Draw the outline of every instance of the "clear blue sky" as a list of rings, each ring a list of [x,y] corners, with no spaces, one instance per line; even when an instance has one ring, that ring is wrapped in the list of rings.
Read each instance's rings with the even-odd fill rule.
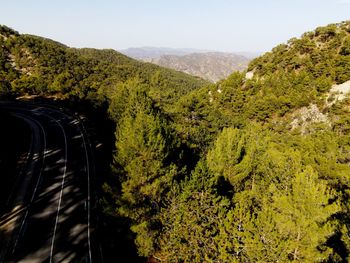
[[[303,32],[312,30],[318,26],[350,19],[350,0],[114,0],[59,0],[55,1],[45,0],[0,0],[0,23],[11,27],[22,33],[26,33],[44,36],[74,47],[88,47],[121,49],[129,47],[152,46],[181,47],[228,51],[266,51],[294,36],[300,36]]]

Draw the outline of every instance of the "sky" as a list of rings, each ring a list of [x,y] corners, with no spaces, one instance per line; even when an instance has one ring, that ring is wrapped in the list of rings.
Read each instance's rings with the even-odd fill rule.
[[[57,1],[49,0],[0,0],[0,24],[8,26],[22,33],[38,35],[53,39],[73,47],[87,47],[121,49],[146,46],[182,48],[191,48],[232,52],[238,51],[259,52],[268,51],[278,44],[283,43],[293,37],[299,37],[303,33],[314,29],[319,26],[350,20],[350,0],[113,0],[61,0]]]

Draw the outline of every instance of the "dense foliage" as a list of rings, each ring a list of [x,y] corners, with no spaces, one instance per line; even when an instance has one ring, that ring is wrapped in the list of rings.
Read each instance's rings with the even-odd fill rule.
[[[249,67],[251,76],[236,72],[221,82],[211,85],[187,75],[134,61],[111,50],[71,49],[50,40],[31,36],[22,36],[5,27],[1,28],[1,52],[0,62],[1,90],[3,95],[42,94],[87,100],[97,105],[108,105],[108,113],[116,125],[115,138],[115,150],[112,167],[114,175],[113,182],[103,187],[113,196],[113,203],[107,204],[116,216],[131,219],[131,229],[136,235],[135,241],[140,255],[153,258],[161,262],[273,262],[300,261],[345,262],[350,260],[350,139],[349,98],[331,102],[331,86],[350,80],[350,21],[319,28],[276,48],[253,61]]]

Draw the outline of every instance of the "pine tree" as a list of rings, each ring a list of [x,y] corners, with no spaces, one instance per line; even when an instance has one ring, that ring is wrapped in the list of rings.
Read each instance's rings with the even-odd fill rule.
[[[272,183],[269,189],[268,195],[262,202],[261,209],[250,213],[250,216],[244,216],[243,220],[239,220],[240,210],[249,211],[243,201],[238,203],[233,213],[228,215],[227,219],[229,223],[225,224],[224,233],[232,233],[235,238],[231,240],[232,246],[238,254],[238,259],[243,260],[243,259],[255,262],[274,262],[279,261],[284,262],[288,261],[311,262],[326,260],[333,250],[325,245],[327,239],[335,232],[335,226],[328,220],[331,216],[340,211],[341,208],[337,202],[330,203],[334,196],[333,192],[329,190],[326,182],[318,179],[317,173],[309,166],[302,172],[296,174],[292,181],[291,189],[287,190],[280,190]],[[236,244],[240,244],[238,250]]]
[[[229,205],[229,200],[225,198],[218,196],[212,186],[210,174],[203,159],[198,164],[195,170],[181,185],[174,189],[168,198],[168,205],[159,216],[163,226],[162,231],[158,239],[159,248],[155,256],[165,262],[217,262],[220,252],[220,244],[217,239],[219,234],[218,230],[221,224],[223,224]]]
[[[147,256],[152,254],[154,247],[154,239],[157,234],[158,226],[155,216],[159,211],[162,201],[162,197],[164,193],[171,185],[173,179],[177,171],[176,166],[168,162],[168,156],[171,152],[174,145],[170,131],[165,121],[159,113],[154,107],[152,101],[142,89],[136,89],[131,92],[125,111],[120,120],[116,134],[116,153],[115,157],[116,169],[119,169],[122,191],[119,201],[120,205],[118,211],[121,215],[131,218],[133,222],[132,230],[137,233],[136,242],[142,255]]]

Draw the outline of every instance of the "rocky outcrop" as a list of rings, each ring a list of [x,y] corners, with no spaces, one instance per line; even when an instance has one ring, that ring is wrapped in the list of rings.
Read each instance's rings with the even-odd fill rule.
[[[298,110],[294,112],[291,124],[291,129],[294,130],[298,128],[300,128],[302,133],[305,133],[308,127],[313,124],[318,123],[323,123],[329,126],[331,125],[331,123],[326,114],[323,114],[315,104],[312,104],[307,107],[303,107]]]
[[[338,101],[341,101],[345,99],[350,92],[350,80],[338,85],[333,85],[327,97],[326,102],[327,106],[331,106],[332,105]]]

